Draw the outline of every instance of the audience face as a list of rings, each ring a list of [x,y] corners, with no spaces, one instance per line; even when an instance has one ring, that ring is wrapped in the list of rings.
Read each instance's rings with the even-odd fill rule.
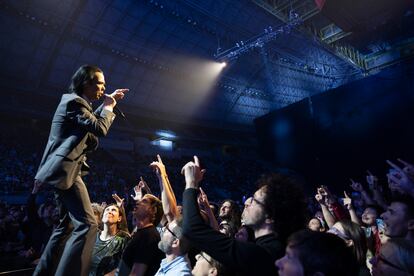
[[[398,259],[398,255],[396,251],[398,248],[391,242],[385,244],[381,247],[380,254],[374,258],[372,262],[373,266],[372,275],[375,276],[386,276],[388,275],[399,276],[412,275],[404,271],[400,264],[400,262]]]
[[[43,210],[42,217],[43,219],[47,219],[51,218],[55,209],[55,206],[51,205],[46,205],[48,206],[45,206]]]
[[[378,217],[377,211],[374,209],[369,207],[365,209],[362,215],[362,221],[365,225],[370,226],[371,226],[376,224],[376,220]]]
[[[263,224],[266,218],[266,213],[264,207],[264,202],[266,195],[265,186],[255,192],[255,194],[245,202],[245,208],[243,212],[243,220],[244,224],[253,228],[254,229]]]
[[[136,202],[136,205],[133,211],[133,214],[137,221],[141,221],[145,219],[154,215],[155,215],[156,211],[154,207],[152,205],[152,198],[146,194],[142,199]]]
[[[217,269],[213,266],[213,262],[211,257],[202,251],[200,254],[196,255],[196,263],[192,271],[192,275],[195,276],[202,276],[213,275],[211,276],[217,275]]]
[[[335,275],[342,276],[355,275],[358,270],[358,266],[355,258],[341,239],[333,235],[304,229],[293,233],[288,239],[285,256],[275,262],[279,275],[284,276],[321,275]]]
[[[172,223],[168,223],[162,228],[161,235],[161,239],[158,244],[158,248],[166,254],[172,254],[173,244],[177,239],[177,238],[173,230],[176,225],[175,221],[170,222]]]
[[[177,205],[177,210],[180,215],[184,214],[183,213],[183,209],[181,205]]]
[[[102,223],[110,225],[115,224],[116,224],[121,221],[121,217],[120,214],[119,209],[117,206],[113,205],[108,205],[104,210],[102,217]]]
[[[321,231],[322,226],[320,220],[316,218],[312,218],[309,222],[308,224],[308,228],[313,231],[317,231],[317,232]]]
[[[232,207],[230,202],[226,201],[222,204],[222,205],[220,209],[219,217],[222,218],[226,218],[230,216],[231,210]]]
[[[393,237],[405,237],[407,233],[408,229],[408,221],[406,217],[406,205],[402,203],[398,202],[392,202],[390,206],[388,207],[386,212],[385,212],[380,216],[383,218],[385,226],[384,233],[386,236]]]
[[[304,269],[299,259],[297,251],[289,246],[287,246],[285,256],[277,260],[276,260],[275,264],[278,269],[278,274],[281,276],[299,276],[304,275]]]

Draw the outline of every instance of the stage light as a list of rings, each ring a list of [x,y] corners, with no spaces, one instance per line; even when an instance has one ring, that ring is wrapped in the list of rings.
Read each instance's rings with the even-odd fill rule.
[[[225,62],[221,62],[222,69],[223,68],[227,66],[227,63]]]
[[[159,130],[155,132],[158,137],[159,135],[159,139],[160,138],[175,139],[176,137],[175,133],[171,131],[167,130]]]

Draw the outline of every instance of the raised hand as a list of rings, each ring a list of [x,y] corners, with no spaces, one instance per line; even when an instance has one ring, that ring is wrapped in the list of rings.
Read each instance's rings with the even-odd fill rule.
[[[325,203],[323,196],[319,193],[318,192],[315,196],[316,201],[320,204],[322,205],[326,204]]]
[[[155,171],[158,178],[160,178],[167,175],[165,165],[163,163],[161,158],[159,154],[157,154],[157,160],[159,161],[153,161],[150,165],[151,168]]]
[[[403,171],[412,179],[414,179],[414,165],[403,160],[399,158],[398,160],[397,158],[398,161],[404,165]]]
[[[144,180],[142,176],[141,175],[139,183],[135,186],[134,187],[134,191],[135,195],[132,195],[131,193],[131,197],[136,201],[141,200],[142,198],[142,191],[145,190],[147,194],[148,193],[151,193],[151,191],[149,187],[145,181]]]
[[[364,191],[364,189],[361,183],[357,182],[356,182],[352,179],[350,179],[351,183],[351,185],[350,185],[352,189],[358,192],[360,192]]]
[[[206,194],[201,187],[199,188],[200,192],[198,200],[199,204],[200,205],[204,207],[210,206],[209,205],[209,203],[208,198]]]
[[[414,182],[413,182],[405,171],[395,164],[388,160],[386,162],[394,169],[396,170],[396,173],[390,173],[387,175],[391,185],[390,188],[394,188],[404,193],[412,194],[414,191]]]
[[[322,205],[326,205],[327,203],[327,193],[324,187],[325,186],[320,186],[322,187],[317,188],[317,194],[315,196],[316,201],[320,204]]]
[[[351,210],[353,208],[352,203],[352,198],[347,195],[346,191],[344,191],[344,197],[345,195],[343,202],[344,206],[349,210]]]
[[[185,165],[184,166],[181,171],[181,174],[185,176],[186,186],[186,188],[196,188],[198,187],[198,183],[203,179],[204,174],[206,170],[205,169],[201,169],[200,166],[199,160],[197,156],[194,156],[194,162],[192,161],[189,162]]]
[[[117,101],[121,99],[126,95],[124,94],[130,90],[125,88],[123,89],[117,89],[111,94],[109,95],[112,97]]]
[[[117,205],[119,208],[123,206],[124,200],[124,198],[120,198],[116,193],[114,194],[112,194],[113,199],[115,200]]]

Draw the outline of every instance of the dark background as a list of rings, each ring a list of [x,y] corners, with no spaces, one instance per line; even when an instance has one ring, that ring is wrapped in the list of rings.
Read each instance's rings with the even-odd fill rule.
[[[414,62],[413,60],[362,80],[353,82],[325,93],[306,99],[282,109],[270,113],[255,120],[255,125],[258,136],[260,155],[277,166],[290,168],[303,175],[312,183],[316,185],[344,186],[352,178],[362,180],[368,169],[384,179],[384,173],[388,168],[384,160],[400,158],[410,161],[414,161],[414,126],[413,122],[414,114],[414,93],[413,82]]]

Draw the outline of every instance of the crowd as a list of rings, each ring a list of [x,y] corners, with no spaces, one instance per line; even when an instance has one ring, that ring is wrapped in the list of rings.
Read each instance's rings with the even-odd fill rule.
[[[404,160],[386,161],[390,169],[385,174],[387,181],[383,183],[369,171],[363,182],[351,180],[343,195],[334,195],[327,186],[320,186],[311,197],[306,197],[300,185],[293,177],[269,173],[259,176],[267,168],[245,160],[226,157],[219,161],[186,157],[162,160],[161,158],[142,157],[129,167],[118,167],[111,165],[110,156],[100,150],[91,161],[91,174],[85,178],[99,227],[89,275],[238,275],[414,275],[414,165]],[[3,195],[25,191],[29,193],[24,204],[0,203],[0,266],[2,271],[33,267],[38,261],[51,233],[58,223],[58,211],[49,188],[32,183],[40,153],[30,151],[9,141],[2,140],[0,178],[2,182],[1,191]]]

